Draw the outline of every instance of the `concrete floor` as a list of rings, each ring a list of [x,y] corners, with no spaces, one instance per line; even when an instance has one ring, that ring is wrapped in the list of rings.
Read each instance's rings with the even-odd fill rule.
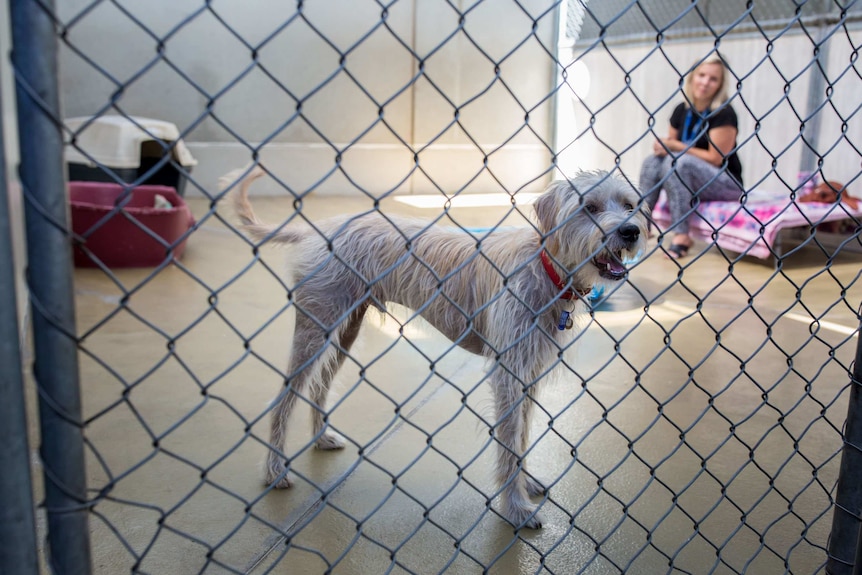
[[[82,339],[81,377],[90,453],[86,469],[93,492],[105,491],[90,520],[95,572],[304,574],[449,573],[736,573],[816,573],[822,568],[831,516],[828,494],[837,477],[841,427],[846,415],[847,369],[855,353],[856,310],[861,298],[858,256],[843,256],[824,269],[825,256],[813,247],[789,256],[782,271],[744,257],[732,266],[713,248],[681,270],[659,252],[637,264],[629,281],[599,304],[560,380],[547,387],[533,430],[532,469],[552,487],[543,505],[546,523],[541,531],[519,533],[488,509],[493,451],[487,429],[491,414],[488,389],[481,384],[482,363],[395,307],[390,318],[367,319],[354,353],[341,372],[330,423],[350,440],[345,451],[324,453],[309,448],[308,407],[300,406],[288,440],[298,478],[294,489],[276,492],[263,488],[261,468],[267,434],[265,408],[280,388],[292,331],[292,315],[275,272],[283,270],[282,253],[271,247],[254,263],[248,246],[198,199],[189,202],[202,227],[191,237],[180,268],[118,270],[113,280],[98,270],[76,270],[77,318]],[[502,208],[453,209],[451,218],[467,228],[522,224]],[[302,213],[312,218],[373,208],[370,200],[324,198],[303,203]],[[293,212],[287,199],[258,198],[257,212],[272,222]],[[431,217],[437,214],[386,200],[382,210]]]

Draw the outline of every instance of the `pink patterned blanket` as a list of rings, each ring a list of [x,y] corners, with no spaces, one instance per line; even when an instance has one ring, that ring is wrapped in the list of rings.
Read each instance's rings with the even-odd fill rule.
[[[756,191],[749,193],[744,202],[703,202],[690,220],[690,235],[710,243],[714,240],[717,245],[727,250],[766,259],[780,252],[775,245],[779,233],[782,229],[799,227],[807,228],[829,222],[852,218],[857,226],[862,222],[862,208],[853,211],[847,204],[800,203],[789,200],[788,194]],[[669,231],[672,223],[663,190],[659,202],[651,215],[662,232]]]

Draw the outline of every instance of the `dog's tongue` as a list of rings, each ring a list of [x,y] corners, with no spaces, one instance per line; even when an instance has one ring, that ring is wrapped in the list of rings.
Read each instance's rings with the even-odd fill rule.
[[[611,273],[615,275],[622,275],[626,273],[626,269],[624,265],[620,262],[612,258],[601,258],[597,261],[606,266],[607,270]]]

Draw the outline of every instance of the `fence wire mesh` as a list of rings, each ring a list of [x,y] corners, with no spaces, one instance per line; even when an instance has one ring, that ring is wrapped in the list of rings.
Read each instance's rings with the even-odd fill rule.
[[[97,180],[120,183],[124,192],[82,230],[69,231],[76,250],[75,290],[83,430],[94,573],[826,573],[858,321],[860,212],[845,201],[804,207],[799,196],[817,181],[835,181],[854,194],[859,175],[857,2],[566,2],[538,0],[246,3],[186,0],[160,4],[80,0],[37,6],[51,17],[59,41],[64,118],[56,117],[68,147]],[[495,235],[537,225],[528,201],[551,180],[574,176],[574,168],[604,169],[633,186],[655,138],[663,136],[686,73],[719,48],[730,64],[730,102],[739,116],[738,152],[745,168],[744,200],[715,213],[704,202],[691,208],[695,247],[684,261],[666,258],[675,224],[659,206],[647,250],[631,263],[628,279],[585,297],[582,329],[557,354],[554,377],[544,372],[519,383],[535,403],[526,453],[545,489],[532,499],[544,516],[543,530],[522,529],[507,523],[494,476],[500,426],[488,380],[510,367],[501,348],[489,362],[460,348],[421,320],[421,311],[371,300],[382,312],[364,322],[353,347],[332,335],[357,312],[323,317],[294,297],[308,280],[287,252],[245,238],[227,201],[237,179],[220,189],[217,176],[252,162],[267,169],[252,202],[264,219],[289,229],[310,226],[354,276],[363,272],[324,223],[327,216],[376,217],[404,236],[406,258],[433,282],[431,298],[458,302],[447,287],[460,269],[439,269],[417,251],[428,224],[399,229],[404,214],[469,235],[476,246],[466,258],[511,281],[515,273],[489,249]],[[321,410],[317,391],[300,397],[283,450],[269,439],[270,401],[293,390],[306,365],[287,367],[297,318],[317,324],[324,337],[307,341],[310,361],[338,353],[335,394]],[[110,164],[87,139],[108,118],[119,117],[157,143],[139,169]],[[166,171],[179,174],[194,221],[174,207],[181,231],[167,240],[151,206],[136,205],[132,189]],[[98,233],[119,220],[160,247],[155,266],[125,268],[105,259]],[[262,484],[261,461],[275,449],[294,483],[287,491]],[[324,429],[343,436],[344,449],[318,450]],[[398,263],[367,281],[367,295],[401,269]],[[834,573],[852,572],[851,555],[832,556]],[[168,136],[144,117],[168,120],[179,129]],[[459,321],[477,321],[479,311],[458,308]],[[186,144],[198,163],[182,160]],[[45,476],[62,489],[64,477]],[[338,301],[340,285],[325,296]]]
[[[607,2],[589,4],[573,1],[569,10],[566,33],[569,38],[579,40],[582,44],[594,41],[602,35],[608,40],[615,43],[647,38],[652,41],[657,34],[673,37],[709,34],[715,37],[726,38],[760,29],[778,29],[823,21],[834,22],[858,19],[862,8],[855,2],[834,2],[830,0],[791,2],[780,0],[768,0],[757,2],[734,1],[724,2],[712,0],[693,3],[681,0],[630,2],[623,0],[612,0]],[[578,14],[588,12],[590,16],[582,21]]]

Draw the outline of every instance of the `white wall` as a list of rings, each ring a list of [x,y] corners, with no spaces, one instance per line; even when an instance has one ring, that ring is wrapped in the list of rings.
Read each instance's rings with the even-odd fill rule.
[[[570,98],[575,125],[567,130],[581,135],[572,145],[569,155],[574,165],[584,168],[613,165],[618,157],[622,170],[637,181],[639,167],[651,148],[653,137],[649,131],[650,114],[654,118],[656,134],[666,136],[671,111],[682,99],[679,89],[679,76],[712,49],[714,41],[667,40],[659,53],[653,44],[612,47],[613,59],[604,50],[595,50],[579,56],[590,77],[590,87],[582,102]],[[742,85],[732,104],[739,117],[740,151],[746,185],[785,191],[796,186],[804,144],[798,138],[802,118],[807,116],[811,71],[806,70],[814,56],[812,42],[803,34],[786,34],[773,40],[771,49],[761,35],[723,39],[719,47]],[[860,83],[857,73],[850,69],[852,44],[858,46],[862,36],[859,30],[850,30],[850,39],[841,32],[828,39],[827,71],[833,87],[830,101],[819,111],[820,137],[814,144],[818,153],[825,156],[823,171],[827,178],[847,184],[854,195],[862,195],[862,181],[858,180],[862,139],[862,121],[858,115]],[[842,117],[848,119],[845,134],[841,132]],[[627,89],[626,70],[630,75]],[[823,92],[821,102],[827,101]]]
[[[185,140],[199,162],[192,175],[210,190],[220,174],[249,162],[252,147],[267,142],[261,151],[264,162],[297,192],[352,193],[364,190],[372,194],[460,190],[481,191],[536,189],[547,181],[552,105],[546,98],[552,84],[556,18],[552,0],[521,1],[529,16],[510,0],[487,0],[468,10],[473,2],[454,2],[467,13],[459,30],[459,15],[447,2],[424,0],[402,1],[393,4],[383,21],[379,4],[368,0],[308,0],[298,18],[295,3],[276,0],[214,1],[209,12],[196,0],[124,3],[142,27],[109,2],[82,14],[89,0],[69,0],[58,4],[61,20],[68,22],[68,46],[61,50],[61,80],[66,117],[109,113],[112,97],[125,113],[171,121],[187,134]],[[261,66],[253,66],[253,49]],[[280,192],[273,186],[263,192]]]
[[[509,0],[462,1],[455,4],[467,12],[461,29],[458,13],[442,0],[404,0],[394,3],[383,20],[380,5],[370,0],[307,0],[298,16],[295,3],[276,0],[213,1],[211,11],[196,0],[125,3],[139,24],[111,3],[98,3],[91,11],[89,0],[66,0],[58,5],[70,45],[60,50],[63,103],[67,117],[112,112],[110,101],[126,113],[168,120],[178,125],[199,163],[192,175],[209,191],[221,174],[248,161],[253,150],[296,192],[385,194],[391,192],[537,190],[549,179],[555,129],[566,149],[559,162],[564,170],[620,167],[634,181],[652,142],[648,121],[652,114],[657,134],[664,135],[671,109],[679,100],[679,76],[714,45],[714,39],[667,39],[658,51],[654,43],[611,46],[611,55],[601,47],[576,55],[579,63],[568,73],[590,78],[583,100],[562,97],[561,126],[553,125],[554,99],[549,96],[557,72],[548,53],[555,53],[557,16],[551,0],[521,1],[529,15]],[[759,34],[725,37],[719,46],[743,85],[733,104],[740,118],[741,151],[746,184],[776,189],[795,185],[804,143],[794,140],[807,109],[812,40],[792,30],[769,41]],[[846,71],[860,31],[851,29],[850,39],[840,32],[828,40],[827,72],[835,84],[830,103],[820,112],[821,130],[816,149],[826,156],[823,168],[828,178],[853,183],[859,168],[860,122],[855,114],[859,77]],[[284,193],[269,181],[258,191]],[[840,114],[849,119],[843,136]]]

